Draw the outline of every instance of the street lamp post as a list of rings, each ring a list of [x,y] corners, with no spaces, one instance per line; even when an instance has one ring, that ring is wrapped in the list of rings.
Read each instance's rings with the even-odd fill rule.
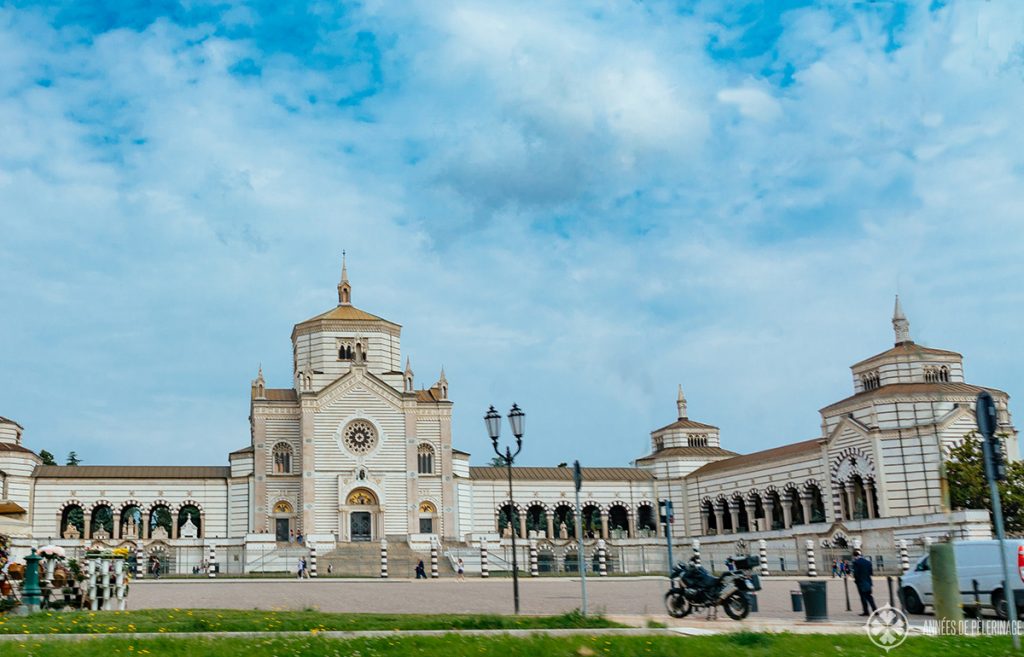
[[[521,450],[525,414],[515,403],[507,416],[516,441],[516,449],[514,454],[507,445],[503,454],[498,445],[500,434],[501,417],[492,404],[484,417],[488,433],[492,441],[493,448],[498,457],[506,464],[509,488],[509,525],[511,530],[512,554],[512,570],[514,597],[514,608],[515,614],[519,614],[520,608],[516,538],[516,528],[512,526],[512,512],[514,508],[512,481],[512,466],[515,458]]]

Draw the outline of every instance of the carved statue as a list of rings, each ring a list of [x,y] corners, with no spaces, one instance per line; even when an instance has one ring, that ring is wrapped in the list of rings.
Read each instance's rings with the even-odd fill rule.
[[[138,537],[138,524],[134,518],[130,518],[126,523],[125,531],[122,534],[122,538],[127,538],[134,539]]]
[[[168,533],[165,527],[161,526],[155,527],[152,531],[152,538],[155,540],[168,540]]]
[[[185,523],[180,526],[179,535],[182,538],[188,538],[193,539],[198,537],[198,527],[192,522],[190,517],[187,517]]]
[[[63,538],[68,539],[79,539],[81,536],[81,534],[75,525],[70,522],[68,522],[63,533]]]
[[[503,537],[506,538],[511,538],[512,534],[512,529],[511,524],[507,524],[509,525],[506,525],[503,531]]]
[[[562,521],[559,526],[559,539],[568,539],[568,534],[566,522]]]

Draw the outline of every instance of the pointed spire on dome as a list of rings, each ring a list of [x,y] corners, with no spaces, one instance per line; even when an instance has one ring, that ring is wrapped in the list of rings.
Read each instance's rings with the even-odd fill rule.
[[[898,293],[895,298],[895,303],[892,321],[894,332],[896,345],[913,342],[910,336],[910,324],[903,311]]]
[[[442,383],[446,383],[447,381],[445,374],[445,370],[443,365],[442,365],[440,373],[439,382]]]
[[[341,279],[337,287],[339,301],[339,305],[351,305],[351,286],[348,280],[347,272],[346,253],[343,249],[343,262],[341,275]]]
[[[679,383],[677,400],[678,418],[680,420],[687,419],[687,401],[684,395],[681,384]]]

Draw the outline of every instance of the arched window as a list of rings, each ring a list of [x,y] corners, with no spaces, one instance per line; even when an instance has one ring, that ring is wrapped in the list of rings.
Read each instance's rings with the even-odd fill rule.
[[[939,380],[942,382],[949,382],[949,370],[947,366],[942,366],[939,371]]]
[[[865,374],[861,378],[862,384],[864,391],[868,391],[876,389],[880,387],[880,381],[878,372],[870,372]]]
[[[704,447],[708,446],[708,436],[705,434],[697,434],[695,435],[691,435],[688,442],[690,446],[699,446]]]
[[[428,444],[420,444],[418,448],[418,473],[427,475],[434,474],[434,450],[432,446]]]
[[[273,474],[291,474],[293,449],[288,443],[281,442],[275,445],[272,451],[273,455]]]
[[[85,534],[85,521],[84,512],[82,506],[76,503],[68,505],[63,509],[60,522],[59,535],[65,538],[82,538]]]
[[[107,537],[113,536],[114,524],[114,519],[113,512],[110,506],[106,504],[99,504],[93,507],[90,516],[90,537],[96,537],[97,533],[102,531],[106,533]]]

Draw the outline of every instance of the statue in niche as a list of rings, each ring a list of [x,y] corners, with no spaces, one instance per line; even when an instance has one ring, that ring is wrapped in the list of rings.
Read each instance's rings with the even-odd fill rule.
[[[180,526],[179,535],[182,538],[194,539],[198,537],[198,527],[192,522],[191,517],[187,517],[185,523]]]
[[[93,538],[99,540],[106,540],[110,538],[110,533],[105,530],[101,528],[101,529],[93,533]]]
[[[559,526],[559,538],[565,540],[563,539],[568,539],[568,534],[566,522],[562,521]]]
[[[81,538],[81,534],[75,525],[70,522],[68,522],[63,533],[63,538],[68,539],[77,539]]]
[[[151,538],[155,540],[168,540],[168,533],[165,527],[161,526],[157,526],[152,530],[152,534]]]
[[[511,524],[507,524],[504,529],[503,532],[503,537],[506,538],[511,538],[512,534],[512,529]]]

